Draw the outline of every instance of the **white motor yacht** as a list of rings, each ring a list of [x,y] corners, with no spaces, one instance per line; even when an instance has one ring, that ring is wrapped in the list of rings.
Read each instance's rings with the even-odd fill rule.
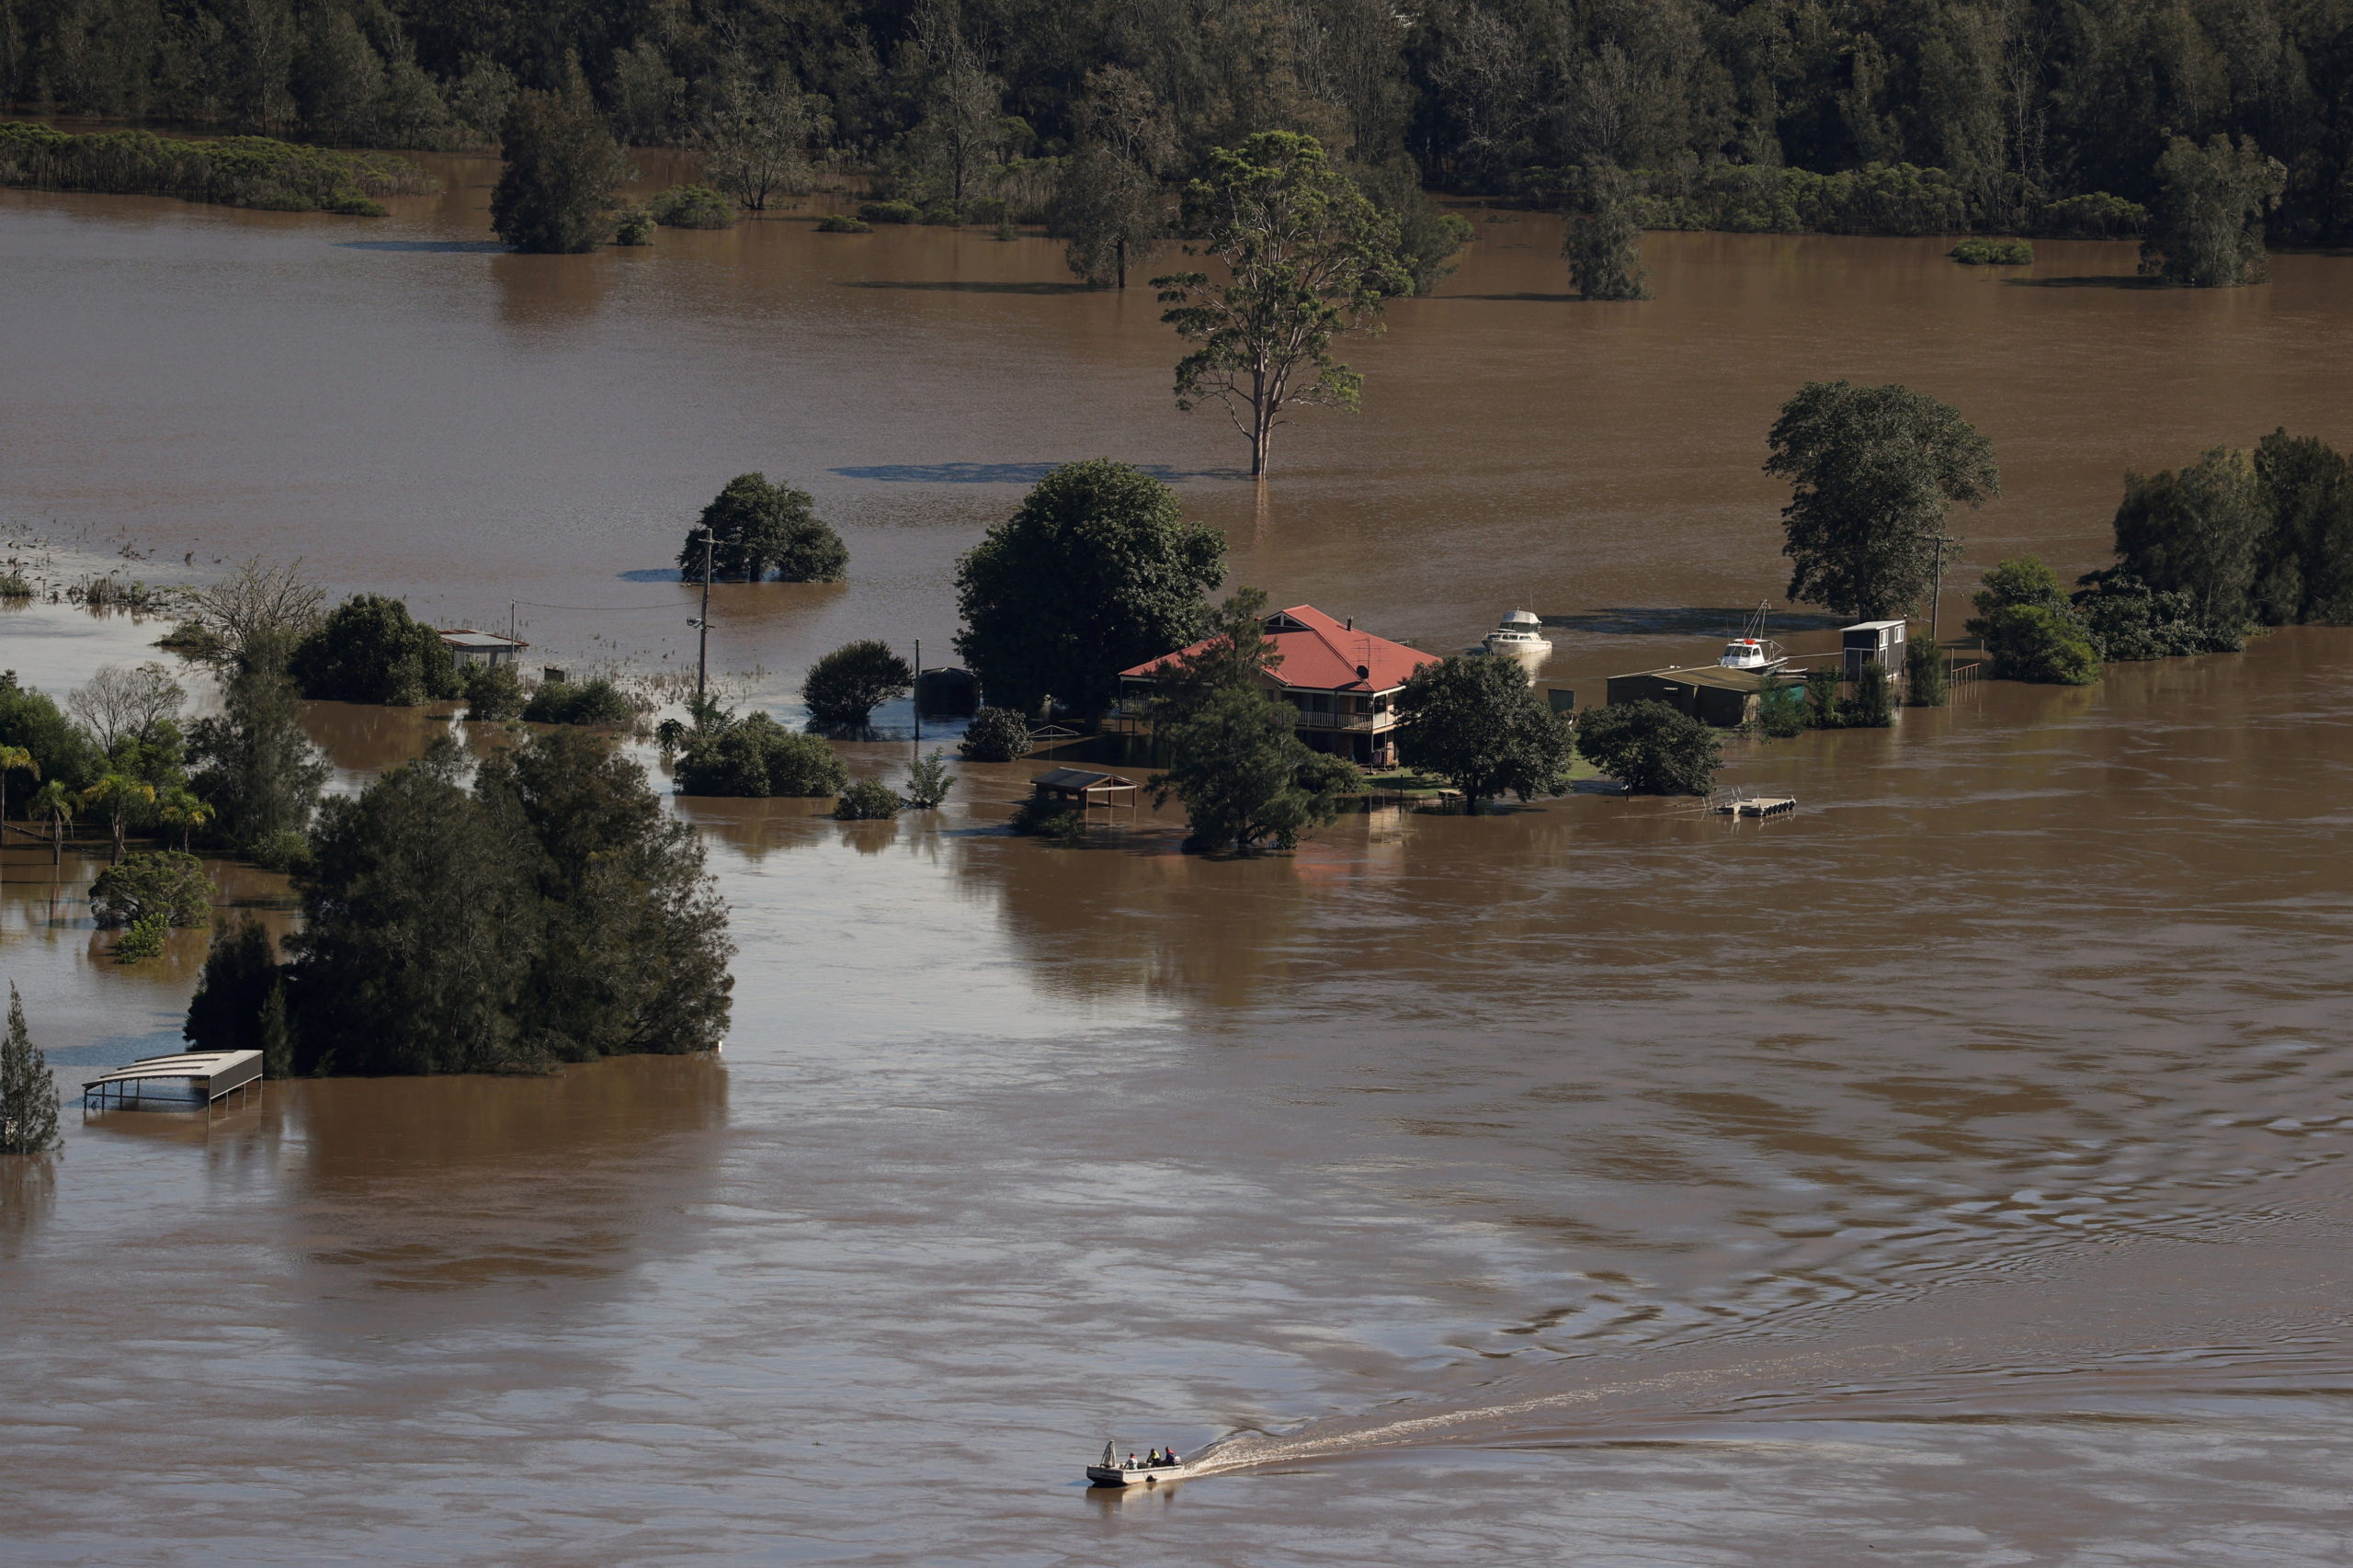
[[[1512,656],[1532,670],[1541,665],[1553,653],[1553,644],[1542,635],[1542,620],[1535,613],[1516,608],[1505,617],[1495,630],[1487,634],[1481,646],[1489,653]]]

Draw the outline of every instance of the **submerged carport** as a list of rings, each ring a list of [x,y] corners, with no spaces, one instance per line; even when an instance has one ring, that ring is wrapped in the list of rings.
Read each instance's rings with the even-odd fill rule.
[[[100,1107],[175,1107],[208,1106],[230,1094],[259,1083],[262,1074],[262,1052],[253,1050],[221,1051],[185,1051],[139,1060],[83,1085],[85,1108],[95,1103]]]

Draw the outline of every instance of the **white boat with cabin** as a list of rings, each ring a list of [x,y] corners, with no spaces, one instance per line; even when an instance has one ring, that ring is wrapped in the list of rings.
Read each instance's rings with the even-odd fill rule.
[[[1720,666],[1729,669],[1766,673],[1778,670],[1788,662],[1789,656],[1779,643],[1763,635],[1768,603],[1761,602],[1740,633],[1730,639],[1718,661]]]
[[[1536,613],[1521,609],[1515,609],[1503,618],[1496,629],[1486,635],[1481,646],[1487,653],[1512,656],[1532,669],[1541,665],[1553,653],[1553,643],[1542,635],[1542,620]]]

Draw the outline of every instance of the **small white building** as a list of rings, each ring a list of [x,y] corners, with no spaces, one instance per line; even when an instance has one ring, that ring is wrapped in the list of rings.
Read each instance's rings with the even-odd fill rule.
[[[529,646],[527,642],[505,636],[466,629],[443,629],[438,633],[458,664],[494,666],[514,662],[521,651]]]

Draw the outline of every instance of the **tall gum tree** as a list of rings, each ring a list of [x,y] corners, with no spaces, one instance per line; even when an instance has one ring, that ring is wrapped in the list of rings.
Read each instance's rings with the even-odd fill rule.
[[[1152,280],[1168,309],[1161,318],[1197,348],[1176,366],[1175,394],[1181,411],[1217,402],[1251,443],[1253,477],[1266,473],[1273,432],[1286,408],[1307,403],[1352,410],[1359,406],[1361,377],[1330,353],[1336,337],[1378,333],[1384,297],[1410,291],[1411,282],[1398,258],[1396,222],[1380,210],[1347,175],[1331,165],[1315,138],[1288,131],[1264,131],[1211,153],[1209,172],[1185,189],[1181,219],[1190,254],[1210,256],[1222,266],[1222,281],[1205,271],[1166,275]]]

